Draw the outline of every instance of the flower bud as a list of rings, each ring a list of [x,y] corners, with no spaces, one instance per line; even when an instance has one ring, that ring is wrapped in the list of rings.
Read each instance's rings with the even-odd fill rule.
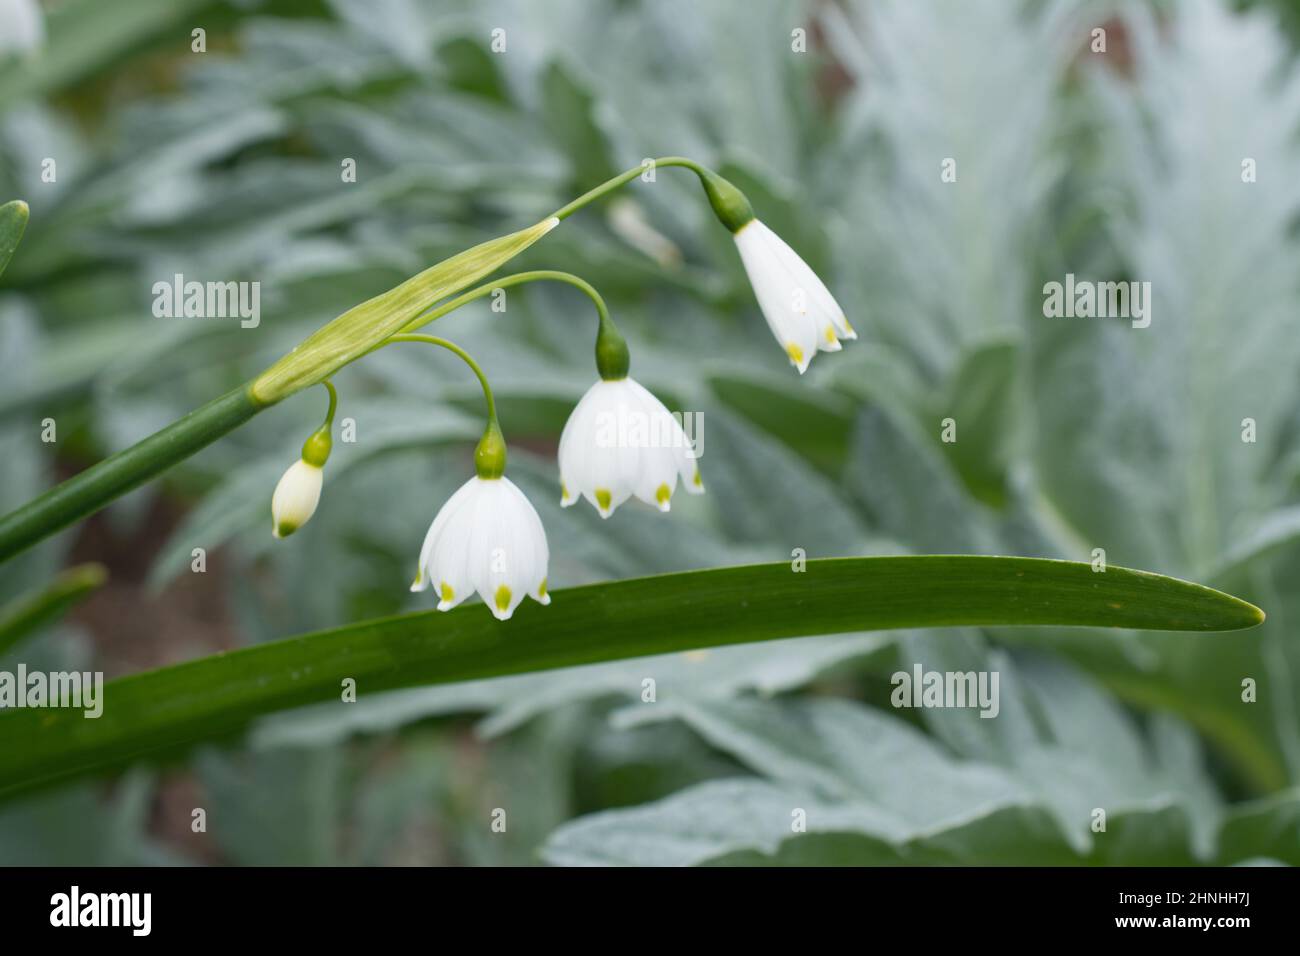
[[[287,537],[308,521],[318,505],[323,483],[323,468],[299,459],[284,473],[277,485],[272,498],[273,535],[277,538]]]

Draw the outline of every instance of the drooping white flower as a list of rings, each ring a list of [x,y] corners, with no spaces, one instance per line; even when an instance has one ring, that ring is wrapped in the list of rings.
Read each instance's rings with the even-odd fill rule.
[[[839,306],[826,287],[807,264],[778,236],[758,219],[752,219],[735,231],[734,236],[741,258],[763,313],[773,334],[801,374],[807,369],[815,351],[839,351],[841,339],[855,339],[856,335]]]
[[[43,14],[38,0],[0,0],[0,61],[11,53],[25,53],[34,49],[43,44],[45,35]]]
[[[679,475],[689,493],[702,493],[704,489],[692,444],[681,424],[654,395],[629,376],[621,379],[597,381],[584,395],[568,419],[561,436],[558,455],[561,478],[561,504],[568,507],[584,496],[607,519],[621,503],[633,496],[666,512]]]
[[[300,459],[288,468],[276,486],[272,500],[273,534],[277,539],[290,535],[310,519],[317,507],[320,498],[323,482],[323,468]]]
[[[461,486],[441,508],[425,536],[419,559],[419,569],[410,590],[423,591],[432,583],[439,597],[438,610],[449,611],[476,590],[498,620],[509,619],[526,594],[545,606],[551,602],[547,590],[548,546],[541,520],[524,494],[506,477],[486,478],[475,476]]]

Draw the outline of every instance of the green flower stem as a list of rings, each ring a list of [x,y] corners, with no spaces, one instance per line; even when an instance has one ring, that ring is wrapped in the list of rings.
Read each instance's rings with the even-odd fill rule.
[[[302,460],[317,467],[323,467],[332,449],[332,426],[337,406],[338,398],[336,389],[330,379],[324,379],[321,384],[329,391],[329,401],[326,416],[323,423],[304,443],[301,454]]]
[[[638,165],[595,187],[553,213],[552,216],[561,220],[635,179],[645,172],[646,166]],[[703,181],[707,176],[714,175],[711,170],[685,157],[669,156],[652,160],[654,168],[665,167],[683,167],[695,172]]]
[[[409,323],[404,332],[418,328],[496,290],[535,281],[559,281],[574,286],[587,295],[597,310],[599,321],[599,330],[596,343],[596,361],[601,377],[606,380],[624,379],[629,372],[630,359],[625,340],[613,321],[603,298],[592,285],[574,274],[552,270],[533,270],[504,277],[494,282],[484,284],[438,306]]]
[[[731,183],[710,169],[686,157],[668,156],[652,160],[653,168],[668,167],[680,167],[688,169],[697,175],[715,213],[721,222],[733,233],[754,218],[753,210],[744,194]],[[638,166],[624,172],[589,191],[553,213],[552,217],[561,220],[626,184],[641,175],[647,167]]]
[[[465,362],[478,379],[484,395],[489,423],[497,423],[497,413],[493,394],[486,376],[481,367],[465,350],[449,340],[425,334],[400,333],[387,340],[384,345],[405,342],[417,342],[440,346],[454,353]]]
[[[505,276],[495,281],[481,285],[441,304],[414,319],[403,328],[401,332],[411,332],[467,304],[490,294],[497,289],[503,289],[535,281],[556,281],[566,283],[578,289],[588,296],[595,306],[602,325],[611,321],[606,303],[594,287],[577,275],[555,270],[533,270]]]
[[[337,408],[338,398],[336,389],[331,380],[327,379],[322,382],[329,394],[327,412],[322,428],[326,428],[332,426]]]
[[[251,419],[261,408],[245,387],[240,387],[208,403],[138,443],[90,467],[0,519],[0,562],[5,561],[63,528],[98,511],[108,503],[194,454],[215,440]]]
[[[487,423],[484,434],[476,448],[475,455],[476,472],[481,479],[497,479],[504,474],[507,458],[507,447],[498,421],[494,398],[485,374],[480,366],[467,352],[448,340],[424,334],[399,334],[390,338],[385,344],[396,342],[417,342],[440,346],[454,353],[468,365],[478,379],[483,391],[487,408]]]

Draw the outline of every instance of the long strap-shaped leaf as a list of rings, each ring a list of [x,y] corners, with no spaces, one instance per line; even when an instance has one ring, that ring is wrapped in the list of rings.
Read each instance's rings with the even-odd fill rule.
[[[465,606],[449,613],[425,612],[361,623],[237,651],[116,680],[105,686],[102,717],[90,720],[77,710],[21,710],[0,714],[0,794],[8,794],[236,733],[255,717],[307,703],[341,699],[341,682],[354,678],[358,695],[414,685],[452,682],[697,648],[790,637],[896,628],[965,625],[1069,625],[1219,632],[1250,627],[1264,620],[1259,608],[1213,589],[1159,575],[1113,567],[1097,574],[1088,564],[1012,557],[909,556],[812,560],[801,573],[784,563],[699,571],[612,582],[558,591],[548,609],[526,601],[509,622],[498,622],[480,605]]]

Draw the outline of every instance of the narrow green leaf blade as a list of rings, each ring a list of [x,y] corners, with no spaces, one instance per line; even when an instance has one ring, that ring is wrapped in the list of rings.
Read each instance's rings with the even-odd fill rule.
[[[5,651],[41,627],[56,620],[77,602],[103,585],[107,579],[107,571],[101,564],[90,563],[73,567],[62,572],[47,587],[33,594],[23,596],[0,608],[0,652]]]
[[[509,622],[497,622],[480,606],[466,606],[448,613],[424,612],[356,624],[206,658],[114,681],[104,688],[103,716],[90,721],[78,710],[20,710],[0,716],[0,795],[237,733],[257,716],[309,703],[339,700],[342,681],[354,678],[358,693],[505,675],[647,655],[789,637],[885,629],[963,625],[1081,625],[1146,629],[1217,631],[1249,628],[1264,619],[1259,608],[1210,588],[1154,574],[1114,567],[1096,574],[1088,564],[1025,558],[978,556],[907,556],[812,560],[800,574],[784,563],[705,570],[612,582],[558,591],[548,609],[526,601]]]

